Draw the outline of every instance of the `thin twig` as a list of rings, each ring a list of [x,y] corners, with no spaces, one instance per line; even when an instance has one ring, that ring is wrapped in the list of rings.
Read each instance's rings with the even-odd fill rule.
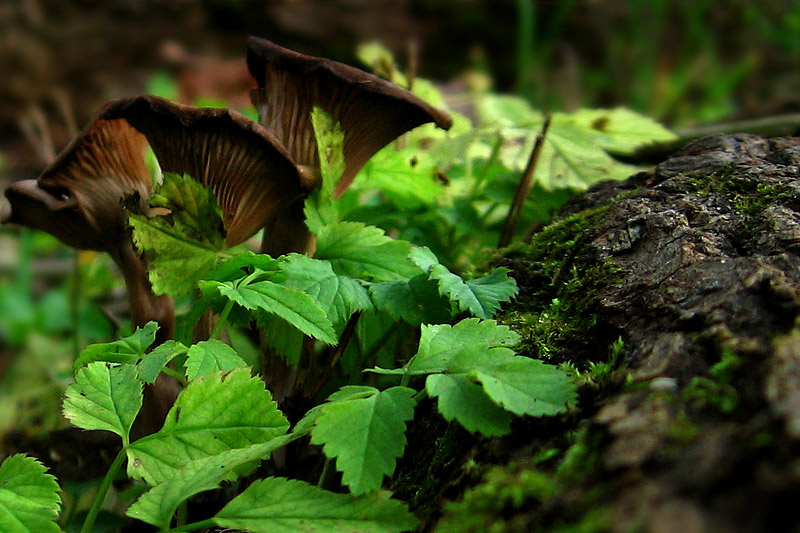
[[[543,144],[550,126],[552,116],[547,113],[540,132],[537,136],[536,140],[525,170],[521,178],[514,198],[500,236],[498,247],[502,248],[509,245],[518,227],[524,206],[533,184],[533,176]]]
[[[71,139],[78,135],[78,128],[73,107],[64,89],[58,88],[54,90],[53,96],[54,100],[64,122],[68,136]]]

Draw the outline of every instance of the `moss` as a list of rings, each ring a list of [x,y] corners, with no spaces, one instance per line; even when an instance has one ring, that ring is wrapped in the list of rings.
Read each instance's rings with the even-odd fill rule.
[[[715,364],[709,369],[708,376],[695,376],[682,392],[682,397],[689,403],[695,407],[711,406],[724,413],[733,413],[739,405],[740,401],[739,393],[733,383],[742,364],[742,359],[731,350],[723,347],[720,361]]]
[[[688,184],[696,193],[705,195],[712,194],[718,194],[727,199],[738,213],[748,216],[755,216],[780,200],[786,198],[791,194],[791,190],[783,185],[774,184],[756,183],[743,177],[732,177],[732,167],[728,167],[725,171],[719,173],[705,174],[694,174],[690,176]]]
[[[608,530],[610,523],[610,510],[599,502],[604,491],[598,490],[584,493],[580,501],[568,508],[551,509],[548,504],[573,486],[576,480],[584,479],[593,472],[597,463],[597,449],[602,436],[598,433],[583,429],[572,434],[573,443],[563,454],[559,466],[552,472],[541,467],[536,456],[493,468],[487,471],[480,484],[466,492],[460,501],[447,503],[444,510],[444,516],[436,529],[437,533],[458,532],[522,533],[533,530],[556,532],[579,532],[594,533]]]
[[[620,269],[609,257],[601,261],[589,247],[589,239],[585,238],[586,229],[596,226],[609,205],[581,212],[551,224],[535,235],[527,246],[507,253],[519,284],[533,288],[523,301],[517,301],[512,310],[499,320],[513,328],[522,336],[521,351],[537,357],[565,360],[558,354],[569,352],[572,346],[584,343],[596,326],[597,294],[609,284],[617,282]]]

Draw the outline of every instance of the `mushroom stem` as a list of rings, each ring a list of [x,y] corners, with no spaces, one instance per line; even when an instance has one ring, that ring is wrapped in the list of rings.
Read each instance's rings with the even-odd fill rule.
[[[130,239],[125,239],[115,248],[108,251],[122,273],[128,290],[130,305],[131,319],[133,327],[140,327],[152,320],[156,321],[160,326],[156,338],[156,345],[172,338],[174,333],[174,311],[171,297],[164,295],[158,296],[153,293],[147,274],[146,267],[134,249]]]

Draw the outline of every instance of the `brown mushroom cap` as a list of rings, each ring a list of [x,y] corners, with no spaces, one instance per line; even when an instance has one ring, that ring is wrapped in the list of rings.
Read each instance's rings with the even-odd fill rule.
[[[147,142],[144,136],[123,120],[104,120],[97,115],[90,123],[40,176],[37,180],[24,180],[11,185],[5,192],[12,208],[3,222],[17,223],[49,232],[70,246],[81,249],[108,250],[124,237],[128,223],[119,202],[123,196],[136,192],[146,198],[149,194],[152,178],[145,162]]]
[[[274,217],[280,217],[291,203],[303,198],[313,185],[304,180],[292,158],[270,132],[235,111],[224,109],[197,108],[174,103],[153,96],[142,96],[116,102],[106,107],[102,114],[105,119],[122,118],[146,137],[156,156],[163,171],[189,175],[213,191],[222,209],[228,234],[226,242],[230,246],[240,243],[255,233]]]
[[[277,137],[290,152],[296,163],[316,169],[320,166],[310,115],[314,106],[320,107],[340,123],[345,135],[344,146],[345,170],[336,188],[338,196],[343,193],[366,162],[380,149],[403,133],[430,121],[444,129],[449,129],[453,122],[448,114],[428,104],[410,92],[376,76],[335,61],[306,55],[283,48],[265,39],[251,36],[248,40],[247,64],[259,87],[251,92],[251,99],[259,111],[261,123]]]
[[[163,171],[188,174],[213,190],[222,209],[228,233],[227,245],[235,245],[245,240],[310,190],[311,184],[305,183],[287,151],[262,127],[234,111],[198,108],[177,104],[153,96],[142,96],[109,102],[84,130],[35,181],[29,180],[12,185],[6,192],[12,207],[8,220],[48,231],[69,245],[83,249],[109,250],[126,235],[127,219],[119,201],[134,192],[146,199],[152,190],[152,179],[145,160],[148,143],[154,151]]]

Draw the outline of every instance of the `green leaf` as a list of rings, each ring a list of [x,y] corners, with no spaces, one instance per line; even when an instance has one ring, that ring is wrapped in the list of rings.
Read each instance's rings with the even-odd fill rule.
[[[266,273],[277,271],[279,262],[266,254],[256,254],[251,251],[246,251],[223,260],[210,272],[206,279],[222,282],[229,281],[234,281],[253,274],[257,269]]]
[[[187,353],[188,349],[184,344],[174,340],[168,340],[149,352],[143,355],[137,366],[140,378],[147,383],[154,383],[161,371],[170,361],[176,357]]]
[[[552,122],[541,151],[535,173],[535,181],[546,190],[567,189],[583,190],[592,184],[605,179],[623,179],[641,169],[615,161],[607,152],[626,154],[647,143],[673,139],[674,135],[652,120],[625,109],[582,110],[572,114],[556,113],[552,114]],[[544,117],[520,97],[487,95],[480,99],[478,106],[479,115],[485,124],[498,128],[507,141],[500,154],[500,161],[510,169],[520,173],[525,168]]]
[[[470,432],[479,432],[487,436],[495,436],[504,435],[510,432],[510,414],[498,406],[487,395],[480,386],[462,374],[453,375],[447,374],[433,374],[426,377],[426,389],[430,397],[438,397],[438,409],[445,419],[449,421],[455,420]]]
[[[342,483],[347,485],[353,494],[362,494],[379,488],[385,475],[390,475],[394,471],[396,459],[401,456],[406,443],[405,434],[405,423],[412,418],[415,405],[413,397],[416,391],[405,387],[395,387],[382,391],[370,387],[358,386],[346,386],[329,397],[328,403],[324,404],[312,430],[311,443],[323,445],[323,451],[327,457],[336,458],[336,468],[343,473]]]
[[[619,154],[632,154],[636,148],[648,143],[669,141],[677,139],[676,135],[654,120],[625,108],[613,109],[581,109],[570,115],[576,125],[590,131],[594,140],[604,149]]]
[[[459,276],[449,271],[444,265],[440,264],[435,256],[429,249],[419,247],[410,251],[410,259],[433,279],[438,281],[439,293],[457,302],[460,310],[485,319],[491,318],[499,309],[501,302],[508,301],[517,293],[517,287],[515,281],[507,277],[508,269],[500,268],[493,270],[491,274],[477,279],[466,281]]]
[[[439,294],[436,284],[430,281],[426,275],[421,274],[406,280],[398,280],[372,284],[370,288],[370,294],[377,310],[388,314],[395,320],[404,320],[410,324],[417,325],[424,323],[436,323],[447,322],[452,318],[452,314],[450,302]]]
[[[45,533],[62,531],[55,522],[59,512],[60,504],[59,487],[54,476],[47,473],[47,469],[36,459],[20,454],[8,456],[0,465],[0,529],[5,533]]]
[[[513,413],[519,415],[541,416],[557,414],[566,411],[568,407],[575,405],[577,398],[574,384],[564,372],[555,366],[546,364],[541,361],[519,356],[515,356],[512,361],[491,366],[481,367],[470,371],[468,375],[482,384],[484,390],[494,401]]]
[[[186,369],[186,377],[190,380],[194,380],[198,377],[207,377],[213,372],[218,371],[222,371],[226,372],[238,368],[247,366],[244,360],[230,346],[216,339],[213,339],[196,343],[189,348],[185,365]]]
[[[419,270],[409,261],[408,256],[411,246],[408,242],[389,238],[381,229],[355,222],[343,222],[330,226],[326,226],[319,231],[315,258],[328,260],[337,274],[352,278],[376,281],[384,281],[409,278],[419,274]]]
[[[413,374],[437,373],[445,371],[450,360],[464,350],[477,349],[487,350],[496,346],[511,346],[519,342],[519,336],[506,326],[500,325],[493,320],[481,320],[474,318],[469,318],[461,321],[453,326],[444,324],[436,325],[423,325],[422,329],[418,352],[409,362],[407,366],[407,372]]]
[[[241,285],[230,282],[221,283],[217,282],[211,282],[203,285],[215,287],[219,293],[246,309],[257,310],[276,315],[292,324],[304,333],[321,340],[331,345],[336,344],[337,340],[333,327],[324,310],[309,296],[303,292],[267,280]]]
[[[313,259],[301,254],[291,254],[284,257],[279,266],[288,275],[282,284],[288,287],[301,291],[309,295],[316,303],[320,305],[334,325],[344,323],[355,311],[371,309],[372,304],[367,291],[359,282],[349,277],[336,274],[333,270],[329,262],[317,259]]]
[[[332,493],[300,481],[281,478],[267,478],[253,483],[241,494],[228,503],[212,520],[218,526],[245,530],[255,533],[294,533],[302,531],[308,533],[398,533],[415,529],[419,522],[399,501],[390,499],[383,494],[375,494],[356,497],[350,495]]]
[[[263,443],[224,451],[219,454],[191,461],[181,467],[166,481],[155,486],[144,494],[127,509],[126,515],[164,529],[167,529],[176,510],[181,503],[198,493],[217,488],[222,481],[231,479],[245,472],[241,469],[248,465],[255,466],[258,459],[264,459],[274,450],[284,445],[292,439],[292,435],[284,435]]]
[[[362,188],[380,189],[395,203],[405,208],[411,209],[434,204],[444,192],[444,188],[436,182],[436,172],[437,168],[430,156],[416,150],[407,150],[399,151],[393,146],[388,146],[380,151],[368,161],[358,176],[356,185]]]
[[[76,369],[95,361],[106,361],[114,363],[135,363],[145,356],[145,351],[155,340],[155,334],[159,327],[156,322],[150,321],[143,327],[136,329],[132,335],[113,342],[92,344],[83,349],[73,365]]]
[[[339,123],[333,120],[331,116],[319,107],[314,107],[311,114],[311,119],[314,130],[320,164],[320,171],[322,179],[321,193],[323,201],[332,201],[335,187],[345,170],[344,151],[344,134]]]
[[[206,277],[220,257],[225,244],[225,233],[222,212],[211,190],[203,186],[189,176],[165,173],[163,183],[155,189],[149,201],[150,206],[157,215],[150,217],[143,213],[129,212],[129,221],[133,229],[133,239],[137,249],[144,253],[149,267],[149,277],[155,293],[162,294],[178,295],[191,293],[195,289],[197,281]]]
[[[134,420],[142,404],[142,383],[138,377],[136,367],[128,364],[113,366],[103,362],[94,362],[78,370],[75,375],[76,382],[67,388],[63,408],[64,416],[79,428],[90,430],[105,430],[113,432],[121,437],[126,446],[129,441],[129,433]]]
[[[265,442],[285,433],[288,423],[278,409],[276,404],[260,379],[251,377],[247,368],[240,368],[227,373],[218,372],[191,382],[179,395],[162,429],[156,433],[133,442],[128,449],[128,472],[131,477],[144,480],[153,485],[166,481],[182,466],[190,461],[218,454],[228,450]]]

